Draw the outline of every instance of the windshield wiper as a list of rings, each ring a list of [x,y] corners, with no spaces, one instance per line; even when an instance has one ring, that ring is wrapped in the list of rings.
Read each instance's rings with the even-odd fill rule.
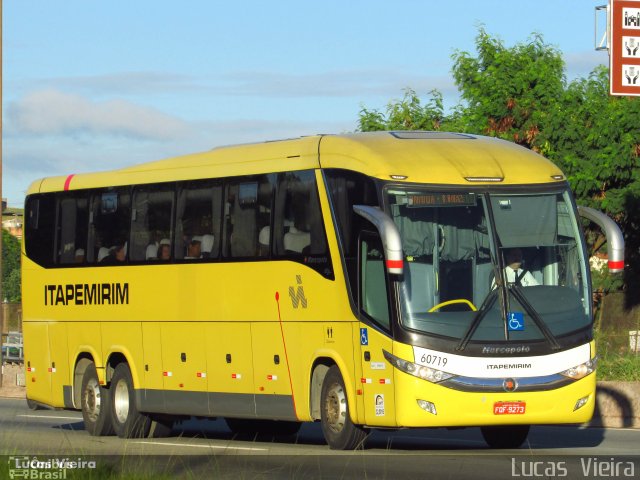
[[[508,301],[506,293],[506,288],[504,284],[504,266],[500,255],[495,255],[500,242],[495,228],[488,228],[493,244],[495,248],[491,250],[491,260],[494,271],[494,276],[496,288],[492,289],[483,302],[472,322],[457,346],[456,350],[461,351],[465,349],[489,310],[491,309],[500,296],[499,291],[501,292],[501,296]],[[488,226],[495,226],[495,219],[488,192],[484,194],[484,202],[488,219]],[[501,301],[501,310],[506,319],[507,308],[505,301]],[[505,321],[505,338],[508,340],[507,326]]]
[[[530,316],[538,328],[550,344],[553,350],[559,350],[561,347],[556,338],[542,318],[530,303],[522,292],[520,287],[516,285],[512,285],[509,289],[519,303],[523,306],[525,310]]]
[[[492,307],[498,298],[497,289],[493,289],[487,296],[480,308],[477,312],[472,322],[459,343],[456,347],[456,350],[460,351],[464,350],[475,333],[475,332],[484,318],[486,314]]]

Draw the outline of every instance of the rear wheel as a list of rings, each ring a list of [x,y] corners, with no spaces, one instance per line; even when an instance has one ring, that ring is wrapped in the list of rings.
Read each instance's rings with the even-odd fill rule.
[[[491,448],[500,449],[513,449],[518,448],[523,444],[527,437],[530,429],[530,425],[510,425],[508,426],[489,426],[481,427],[481,432],[486,442]]]
[[[348,401],[344,382],[338,367],[334,365],[327,372],[323,382],[321,396],[321,423],[324,436],[330,448],[338,450],[351,450],[361,446],[368,434],[366,430],[354,424],[350,418]]]
[[[81,393],[81,406],[85,429],[93,436],[104,436],[113,434],[110,403],[110,392],[99,384],[96,369],[94,363],[90,363],[85,369],[82,380]]]
[[[151,424],[151,417],[138,411],[135,403],[133,383],[129,367],[126,363],[119,363],[116,368],[113,375],[110,388],[111,396],[112,425],[115,432],[120,438],[143,438],[147,436],[149,432]]]

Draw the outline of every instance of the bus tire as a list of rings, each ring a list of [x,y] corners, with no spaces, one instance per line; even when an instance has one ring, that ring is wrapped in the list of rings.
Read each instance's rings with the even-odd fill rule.
[[[485,441],[491,448],[498,449],[514,449],[518,448],[523,444],[527,437],[530,429],[530,425],[509,425],[507,426],[487,426],[481,427],[481,432]]]
[[[86,368],[82,377],[81,394],[81,407],[85,429],[91,436],[100,436],[113,435],[111,415],[111,399],[109,390],[100,385],[94,363],[90,363]]]
[[[351,421],[347,395],[343,378],[338,367],[334,364],[327,372],[322,385],[321,396],[321,423],[324,436],[330,448],[336,450],[352,450],[361,446],[369,433],[364,429]]]
[[[151,417],[138,411],[135,402],[133,384],[131,373],[127,363],[119,363],[115,369],[110,385],[112,414],[112,423],[115,433],[121,438],[145,438],[149,433],[151,422]]]

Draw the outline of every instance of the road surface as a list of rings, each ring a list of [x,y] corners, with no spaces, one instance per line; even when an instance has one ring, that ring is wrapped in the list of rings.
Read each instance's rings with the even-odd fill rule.
[[[55,410],[28,410],[25,400],[0,398],[0,455],[5,455],[11,465],[11,458],[91,460],[99,467],[101,463],[117,464],[117,468],[139,468],[172,478],[188,475],[192,477],[221,478],[248,478],[387,478],[395,480],[402,478],[439,478],[489,478],[494,479],[536,476],[527,474],[543,473],[545,477],[561,476],[565,478],[625,478],[632,468],[634,478],[640,478],[640,430],[543,426],[533,427],[524,446],[516,450],[494,450],[487,448],[478,428],[456,430],[426,429],[391,431],[376,430],[372,432],[363,449],[353,452],[336,452],[329,449],[324,442],[319,424],[304,424],[297,435],[285,437],[261,436],[239,436],[231,433],[223,420],[190,420],[175,426],[170,437],[159,439],[122,439],[115,437],[92,437],[85,432],[81,412]],[[609,469],[618,475],[607,475],[603,469]]]

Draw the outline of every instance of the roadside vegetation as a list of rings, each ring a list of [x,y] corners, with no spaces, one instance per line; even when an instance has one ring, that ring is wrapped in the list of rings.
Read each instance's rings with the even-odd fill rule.
[[[20,241],[14,237],[6,230],[2,228],[2,294],[3,298],[0,300],[18,304],[21,300],[20,251]]]

